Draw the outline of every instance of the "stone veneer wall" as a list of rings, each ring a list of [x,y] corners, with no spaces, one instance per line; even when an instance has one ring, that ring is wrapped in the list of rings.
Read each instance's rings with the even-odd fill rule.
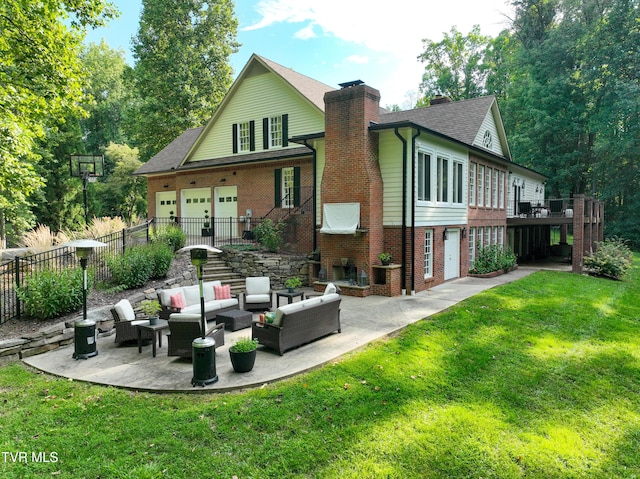
[[[234,271],[245,276],[270,276],[273,289],[284,289],[284,282],[288,277],[299,276],[305,286],[308,282],[307,260],[306,256],[285,255],[227,250],[218,255],[232,267]],[[72,320],[61,322],[39,331],[25,334],[19,338],[0,340],[0,365],[26,358],[72,344],[74,340],[74,322],[82,318],[81,314]],[[192,285],[197,283],[195,268],[191,265],[189,270],[183,272],[180,276],[166,280],[161,288],[150,288],[141,293],[135,294],[128,298],[134,308],[142,301],[146,299],[157,299],[157,292],[162,289]],[[109,336],[115,333],[112,316],[110,312],[111,305],[91,309],[90,303],[86,318],[96,322],[96,326],[99,336]]]

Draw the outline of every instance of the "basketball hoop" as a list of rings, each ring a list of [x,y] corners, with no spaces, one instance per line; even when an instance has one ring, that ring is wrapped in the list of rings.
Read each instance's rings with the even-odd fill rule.
[[[87,194],[86,187],[87,183],[94,183],[98,177],[103,176],[104,172],[104,155],[70,155],[70,172],[71,176],[79,178],[82,180],[83,188],[85,224],[88,224],[88,217]]]

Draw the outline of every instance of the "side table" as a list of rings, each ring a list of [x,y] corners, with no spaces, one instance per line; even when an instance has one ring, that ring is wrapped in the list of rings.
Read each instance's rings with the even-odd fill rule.
[[[305,299],[305,295],[304,291],[298,291],[290,292],[285,290],[283,291],[276,291],[276,307],[279,307],[280,303],[280,297],[284,297],[288,299],[288,304],[291,304],[294,297],[300,297],[302,301]]]
[[[155,337],[157,332],[158,347],[161,348],[162,346],[162,331],[168,329],[169,327],[168,321],[161,319],[159,319],[155,325],[152,325],[148,322],[141,324],[136,325],[137,330],[137,334],[138,348],[140,354],[142,351],[142,331],[145,330],[151,331],[152,343],[152,353],[153,357],[156,357],[156,342]]]

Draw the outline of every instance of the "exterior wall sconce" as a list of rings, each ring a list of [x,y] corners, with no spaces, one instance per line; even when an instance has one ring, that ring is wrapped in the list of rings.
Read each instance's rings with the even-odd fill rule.
[[[195,179],[194,181],[193,179],[190,183],[191,185],[195,185],[196,183]]]
[[[164,188],[168,188],[169,186],[169,184],[164,184],[163,186]]]
[[[446,241],[448,238],[448,229],[445,227],[443,231],[443,241]]]
[[[461,231],[461,235],[462,239],[465,239],[467,234],[466,227],[463,227]]]

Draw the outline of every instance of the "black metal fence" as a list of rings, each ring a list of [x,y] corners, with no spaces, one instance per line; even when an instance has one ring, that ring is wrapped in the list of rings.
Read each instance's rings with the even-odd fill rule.
[[[0,263],[0,324],[15,317],[20,318],[23,311],[23,307],[16,294],[16,287],[24,285],[27,278],[40,271],[49,270],[59,272],[71,267],[79,267],[79,262],[75,255],[75,250],[66,246],[62,246],[43,252],[20,256]],[[107,256],[115,254],[122,254],[124,250],[138,244],[147,244],[149,237],[149,228],[151,223],[146,223],[98,238],[95,239],[108,245],[102,248],[96,248],[89,259],[88,266],[92,269],[96,281],[107,281],[111,277],[107,262]]]

